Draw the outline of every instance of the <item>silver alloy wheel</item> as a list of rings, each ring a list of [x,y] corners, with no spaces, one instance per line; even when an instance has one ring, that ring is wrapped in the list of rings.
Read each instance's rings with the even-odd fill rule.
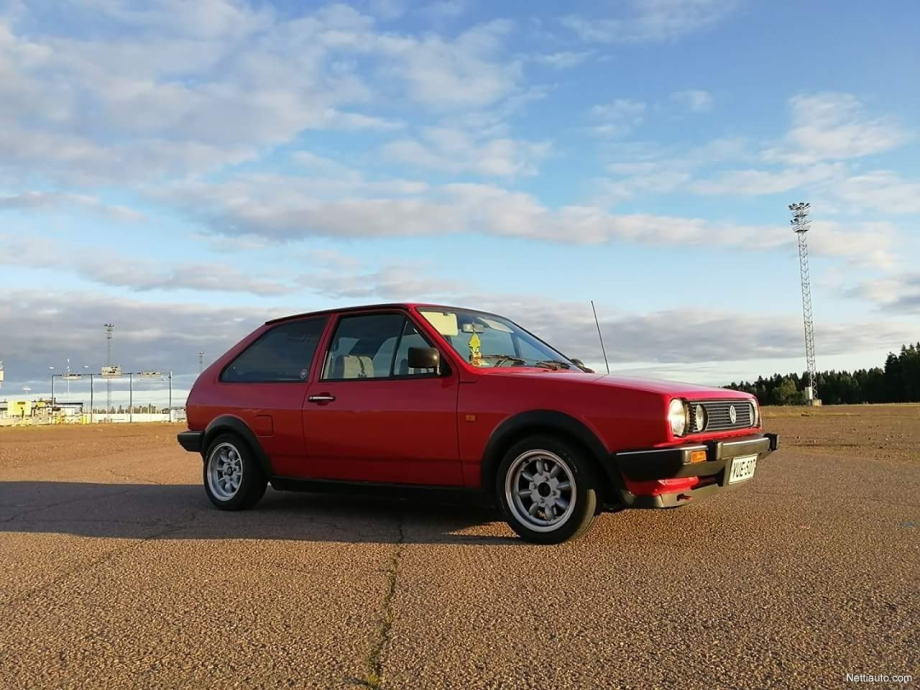
[[[576,484],[572,470],[561,457],[547,450],[536,449],[526,451],[513,461],[505,477],[505,491],[507,504],[516,518],[531,530],[546,533],[554,531],[566,523],[574,510],[576,502]]]
[[[229,501],[237,494],[241,486],[243,466],[241,457],[236,447],[227,441],[215,447],[211,452],[208,461],[207,480],[210,491],[216,498],[222,501]]]

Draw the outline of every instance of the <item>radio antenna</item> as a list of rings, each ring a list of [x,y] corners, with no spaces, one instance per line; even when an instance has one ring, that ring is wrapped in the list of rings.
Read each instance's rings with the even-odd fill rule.
[[[605,362],[606,370],[608,375],[610,374],[609,363],[607,357],[596,311],[595,305],[593,300],[591,300],[591,304],[593,312],[602,351]]]

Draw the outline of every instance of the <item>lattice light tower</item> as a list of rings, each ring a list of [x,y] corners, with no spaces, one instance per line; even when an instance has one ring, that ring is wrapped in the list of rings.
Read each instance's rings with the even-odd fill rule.
[[[106,337],[106,366],[109,367],[113,366],[111,353],[114,324],[109,323],[104,325]],[[111,405],[111,379],[106,377],[106,415],[110,415]]]
[[[205,351],[199,351],[197,352],[199,364],[199,375],[203,372],[204,352]]]
[[[792,213],[791,225],[797,236],[800,266],[801,285],[808,379],[808,385],[806,389],[806,400],[809,405],[821,404],[818,397],[816,374],[815,345],[808,256],[807,235],[810,228],[808,217],[810,209],[810,203],[799,202],[790,204],[788,208]]]

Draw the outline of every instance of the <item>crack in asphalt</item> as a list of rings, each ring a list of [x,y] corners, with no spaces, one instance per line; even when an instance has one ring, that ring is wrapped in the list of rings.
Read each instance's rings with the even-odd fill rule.
[[[368,671],[364,679],[352,678],[354,683],[373,690],[380,690],[382,683],[384,670],[381,657],[384,649],[391,638],[392,628],[394,620],[393,601],[397,588],[400,562],[405,548],[404,516],[400,513],[397,523],[398,537],[388,563],[387,570],[387,587],[382,604],[382,610],[377,629],[377,638],[368,657]]]

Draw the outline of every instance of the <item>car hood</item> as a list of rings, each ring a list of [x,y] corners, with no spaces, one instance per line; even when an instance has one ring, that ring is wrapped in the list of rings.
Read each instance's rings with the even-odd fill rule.
[[[546,379],[549,375],[561,383],[584,384],[603,386],[692,399],[751,399],[751,395],[739,391],[684,382],[647,378],[591,374],[575,371],[540,369],[526,367],[502,368],[493,369],[482,369],[479,373],[492,376],[509,376]]]
[[[610,375],[604,375],[595,379],[593,383],[603,385],[690,398],[708,398],[717,397],[725,399],[748,399],[752,397],[747,393],[716,387],[684,382],[635,377],[629,377]]]

